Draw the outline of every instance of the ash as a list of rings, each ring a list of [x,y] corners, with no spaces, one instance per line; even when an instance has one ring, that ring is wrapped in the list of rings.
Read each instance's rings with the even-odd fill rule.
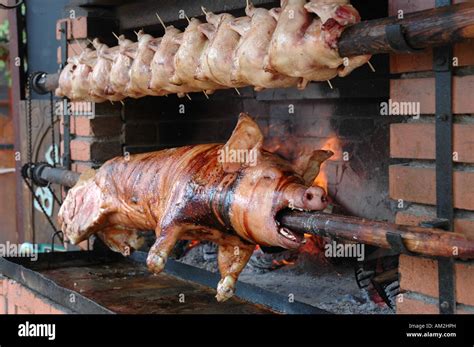
[[[383,302],[374,302],[367,290],[358,288],[355,278],[354,271],[355,263],[347,260],[334,263],[325,258],[323,252],[314,252],[314,245],[309,247],[305,246],[298,251],[286,251],[274,254],[264,253],[260,250],[256,251],[240,276],[239,280],[280,294],[287,297],[292,293],[295,300],[311,305],[336,314],[391,314],[395,312]],[[201,243],[186,251],[178,261],[213,272],[218,272],[217,257],[217,249],[215,245],[210,243]]]

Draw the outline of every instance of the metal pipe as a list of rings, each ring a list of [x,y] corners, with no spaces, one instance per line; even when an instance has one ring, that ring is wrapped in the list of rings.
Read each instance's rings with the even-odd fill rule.
[[[469,259],[474,257],[474,241],[461,234],[447,232],[441,229],[405,226],[384,222],[373,221],[361,218],[336,215],[318,212],[284,211],[280,217],[281,224],[294,232],[307,233],[322,236],[330,236],[339,239],[361,243],[402,252],[435,257],[464,258]]]
[[[397,16],[361,22],[349,27],[343,33],[337,45],[341,56],[347,57],[365,54],[378,54],[395,52],[399,51],[400,47],[411,48],[409,51],[417,50],[421,51],[426,48],[449,45],[474,38],[474,3],[463,3],[455,5],[440,7],[402,15],[404,19],[399,19]],[[402,28],[400,37],[395,37],[392,42],[388,28],[397,24]]]
[[[80,174],[75,172],[59,168],[48,167],[43,168],[38,174],[41,179],[48,182],[62,185],[66,187],[73,187],[77,182],[79,180]]]
[[[35,164],[31,163],[25,165],[22,169],[22,175],[29,178],[34,181],[35,184],[39,186],[46,186],[51,183],[58,184],[69,188],[74,186],[78,182],[80,175],[79,173],[64,169],[65,168],[55,168],[46,163],[41,163]]]
[[[388,249],[394,249],[399,252],[436,257],[463,258],[467,259],[474,258],[474,240],[470,240],[461,234],[447,232],[441,229],[420,227],[406,226],[354,217],[344,216],[319,212],[305,212],[285,210],[278,217],[281,225],[293,231],[321,236],[328,236],[344,240],[366,244]],[[79,179],[81,174],[67,170],[52,167],[47,164],[39,164],[34,166],[28,175],[37,180],[39,184],[56,183],[68,187],[73,187]]]
[[[42,95],[50,92],[54,92],[58,86],[59,80],[59,73],[50,74],[43,72],[37,72],[32,75],[31,80],[31,85],[33,90],[37,93]]]

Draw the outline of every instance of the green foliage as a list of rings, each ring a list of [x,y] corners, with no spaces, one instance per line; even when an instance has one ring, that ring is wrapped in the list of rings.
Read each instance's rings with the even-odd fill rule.
[[[7,81],[9,86],[11,85],[11,78],[9,68],[7,61],[9,53],[8,44],[10,38],[9,35],[9,21],[5,20],[4,22],[0,24],[0,73],[3,73]]]

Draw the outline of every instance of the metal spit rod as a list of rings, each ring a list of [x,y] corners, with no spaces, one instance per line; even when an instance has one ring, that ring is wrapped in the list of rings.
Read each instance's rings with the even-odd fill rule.
[[[282,225],[295,232],[306,233],[322,236],[329,236],[343,240],[361,243],[394,250],[400,253],[438,257],[474,259],[474,240],[467,239],[464,235],[456,233],[448,233],[441,229],[398,225],[393,223],[374,221],[361,218],[344,216],[319,212],[307,212],[287,210],[282,212],[279,217]],[[60,168],[54,168],[46,164],[39,164],[26,171],[28,176],[41,185],[52,183],[60,184],[67,187],[74,187],[81,174]]]

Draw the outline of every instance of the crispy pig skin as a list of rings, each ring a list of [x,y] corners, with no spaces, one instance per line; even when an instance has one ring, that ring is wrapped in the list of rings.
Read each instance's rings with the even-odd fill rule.
[[[70,190],[60,210],[58,219],[67,239],[76,244],[96,233],[113,250],[126,254],[140,247],[141,241],[136,235],[139,230],[155,230],[157,238],[148,255],[147,265],[154,274],[162,271],[168,257],[176,243],[180,239],[213,241],[219,245],[218,260],[222,279],[218,287],[217,299],[222,302],[232,296],[237,279],[250,257],[256,244],[289,248],[298,248],[305,239],[287,229],[282,234],[276,219],[277,212],[289,207],[308,210],[320,210],[326,207],[325,191],[318,187],[307,187],[302,178],[310,173],[317,174],[314,164],[309,166],[306,174],[297,174],[289,162],[262,149],[263,136],[258,126],[249,116],[242,114],[232,136],[226,144],[208,144],[169,149],[156,152],[136,155],[126,158],[119,157],[108,161],[95,173],[89,174]],[[331,153],[314,156],[318,167]],[[248,160],[237,160],[231,156],[237,153],[248,153]]]

